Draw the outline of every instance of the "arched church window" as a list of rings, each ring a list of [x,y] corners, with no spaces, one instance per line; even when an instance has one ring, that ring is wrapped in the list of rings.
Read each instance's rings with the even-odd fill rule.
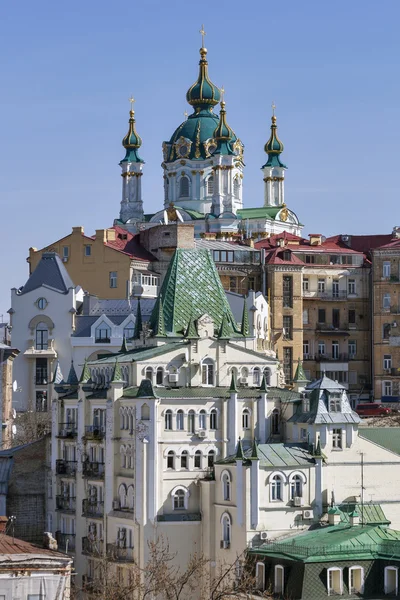
[[[240,195],[240,183],[238,178],[237,177],[234,179],[233,186],[233,191],[234,197],[238,199]]]
[[[209,195],[213,195],[214,185],[214,177],[212,176],[210,176],[207,181],[207,194]]]
[[[184,176],[180,179],[179,196],[181,198],[187,198],[189,195],[189,178],[185,176]]]

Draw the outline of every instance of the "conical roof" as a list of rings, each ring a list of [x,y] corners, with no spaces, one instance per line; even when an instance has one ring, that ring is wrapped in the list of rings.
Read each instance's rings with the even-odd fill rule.
[[[129,124],[129,128],[128,132],[123,139],[122,142],[123,147],[126,149],[126,154],[124,158],[120,161],[121,163],[128,162],[144,163],[138,153],[138,149],[142,146],[142,140],[136,131],[135,120],[134,116],[136,111],[132,110],[130,112]]]

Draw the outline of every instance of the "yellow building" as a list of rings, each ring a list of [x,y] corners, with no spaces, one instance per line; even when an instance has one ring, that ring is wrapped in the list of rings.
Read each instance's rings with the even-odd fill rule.
[[[124,298],[135,292],[135,287],[146,285],[154,289],[154,293],[149,295],[157,295],[158,279],[153,276],[150,270],[155,258],[139,244],[139,235],[135,235],[117,226],[109,228],[96,230],[95,236],[85,236],[83,227],[72,227],[72,233],[39,250],[35,248],[30,248],[28,260],[30,275],[36,267],[44,252],[55,252],[61,257],[70,276],[75,285],[80,285],[84,290],[101,298],[118,299]]]

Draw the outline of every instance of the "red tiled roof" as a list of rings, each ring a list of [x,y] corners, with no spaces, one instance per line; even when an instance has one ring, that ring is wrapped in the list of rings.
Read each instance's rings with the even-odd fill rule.
[[[349,245],[352,249],[357,251],[366,253],[375,248],[380,247],[388,243],[392,240],[392,234],[379,234],[377,235],[349,235]]]
[[[115,229],[116,236],[116,240],[108,240],[105,245],[118,251],[126,254],[134,258],[147,261],[154,261],[155,257],[144,248],[140,243],[139,238],[139,234],[133,234],[118,226],[114,226],[110,229]]]
[[[278,244],[278,240],[285,240],[286,242],[284,248],[292,250],[293,252],[322,253],[329,252],[352,253],[361,252],[352,248],[351,248],[341,240],[341,236],[339,235],[328,238],[320,244],[310,244],[310,240],[285,232],[282,234],[278,234],[266,239],[256,242],[254,246],[258,249],[265,248],[266,250],[276,248]],[[297,243],[290,243],[292,242],[299,242]]]
[[[20,554],[30,554],[52,556],[55,558],[69,558],[60,552],[41,547],[5,534],[0,534],[0,554],[7,554],[11,555]]]
[[[400,239],[396,238],[390,240],[390,242],[378,247],[374,248],[375,249],[381,249],[400,248]]]
[[[286,247],[279,247],[267,253],[265,260],[266,264],[283,264],[292,265],[294,264],[303,266],[305,263],[300,259],[290,250]],[[283,252],[289,252],[290,256],[289,260],[283,258]]]

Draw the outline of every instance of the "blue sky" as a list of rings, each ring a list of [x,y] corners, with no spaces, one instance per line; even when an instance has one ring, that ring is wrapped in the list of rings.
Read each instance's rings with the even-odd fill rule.
[[[263,147],[269,136],[271,101],[276,101],[280,139],[285,143],[286,201],[305,225],[304,233],[386,233],[399,224],[398,211],[399,73],[400,39],[398,32],[400,5],[396,0],[333,2],[287,0],[282,3],[230,0],[211,3],[144,1],[135,3],[99,0],[60,2],[22,0],[3,4],[0,23],[1,79],[1,111],[0,178],[2,234],[0,240],[0,315],[10,307],[9,288],[22,285],[27,277],[26,257],[30,246],[41,247],[69,233],[73,226],[83,225],[88,233],[111,224],[118,214],[121,191],[119,161],[123,156],[121,141],[127,130],[130,93],[136,97],[137,129],[143,139],[142,154],[145,161],[143,187],[145,210],[151,212],[162,206],[161,146],[183,119],[186,91],[197,76],[200,41],[199,28],[204,21],[211,81],[226,88],[228,122],[245,144],[244,205],[249,207],[263,204],[263,182],[260,167],[265,159]]]

